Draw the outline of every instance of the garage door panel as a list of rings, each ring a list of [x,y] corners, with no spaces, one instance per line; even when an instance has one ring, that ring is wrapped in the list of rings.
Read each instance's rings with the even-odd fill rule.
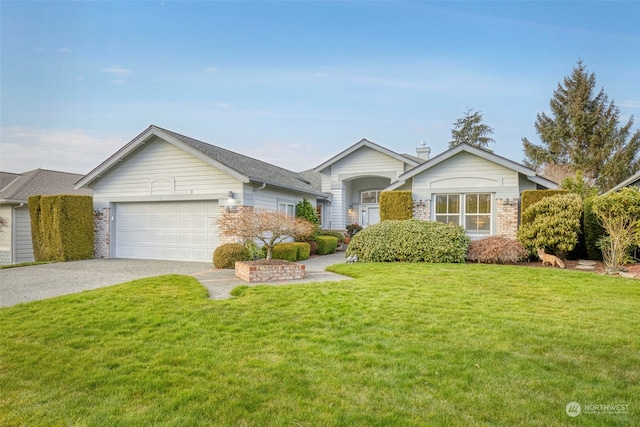
[[[116,257],[127,258],[157,259],[199,261],[210,262],[213,251],[218,244],[216,218],[220,210],[217,201],[203,201],[201,202],[160,202],[138,203],[120,203],[116,205]]]

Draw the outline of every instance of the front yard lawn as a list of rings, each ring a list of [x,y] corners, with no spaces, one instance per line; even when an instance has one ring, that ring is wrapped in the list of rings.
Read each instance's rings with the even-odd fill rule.
[[[580,272],[510,266],[413,264],[339,264],[330,270],[355,277],[353,281],[284,286],[240,287],[234,292],[238,297],[224,301],[208,301],[206,290],[194,279],[183,276],[162,276],[73,295],[0,309],[0,425],[164,426],[335,426],[490,426],[639,425],[640,413],[640,281]],[[570,401],[581,404],[582,414],[570,418],[565,410]],[[615,410],[605,410],[605,405],[617,405]]]

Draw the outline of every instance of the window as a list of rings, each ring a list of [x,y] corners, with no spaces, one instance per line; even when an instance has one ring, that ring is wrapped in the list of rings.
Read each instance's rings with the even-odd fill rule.
[[[490,234],[491,213],[491,194],[465,194],[465,229],[469,234],[482,235],[486,235]]]
[[[436,216],[435,219],[440,222],[460,224],[460,194],[442,194],[440,195],[436,195],[436,207],[435,212]]]
[[[446,223],[455,223],[463,226],[468,234],[473,235],[489,235],[491,231],[491,213],[492,195],[488,193],[471,193],[467,194],[440,194],[435,196],[435,220]],[[461,215],[464,211],[463,223],[461,223]]]
[[[379,203],[379,197],[380,191],[365,191],[361,193],[361,203],[364,204],[374,204]]]
[[[317,217],[319,221],[321,226],[323,225],[323,205],[320,203],[319,202],[316,206],[316,211]]]
[[[282,202],[278,202],[278,212],[283,212],[290,216],[295,216],[295,205],[292,203]]]

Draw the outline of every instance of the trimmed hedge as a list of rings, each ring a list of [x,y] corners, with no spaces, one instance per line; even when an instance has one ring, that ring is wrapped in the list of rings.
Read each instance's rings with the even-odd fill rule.
[[[380,193],[380,217],[381,221],[390,220],[407,220],[413,218],[413,208],[412,191],[384,191]]]
[[[321,230],[318,234],[318,236],[332,236],[337,238],[338,240],[338,244],[340,244],[344,242],[345,237],[344,233],[336,230]]]
[[[32,240],[35,262],[50,261],[67,261],[87,259],[92,259],[94,255],[94,223],[93,200],[92,196],[68,195],[38,195],[29,197],[28,203],[31,218]]]
[[[213,254],[213,263],[215,268],[220,269],[235,269],[235,261],[252,261],[251,251],[244,245],[237,243],[227,243],[221,245],[216,248]]]
[[[570,192],[567,190],[528,190],[522,192],[521,199],[521,206],[520,206],[522,214],[521,217],[521,224],[525,224],[528,220],[524,217],[524,213],[528,207],[536,203],[545,198],[561,194],[567,194]]]
[[[309,243],[303,242],[283,242],[285,243],[280,243],[274,246],[272,254],[272,259],[276,259],[285,260],[293,262],[300,260],[307,260],[310,256],[310,247]]]
[[[337,250],[338,238],[331,236],[317,236],[316,240],[318,248],[317,249],[317,253],[320,255],[324,255],[333,253]]]
[[[470,241],[463,228],[457,225],[438,222],[411,219],[402,221],[396,220],[389,220],[367,227],[353,237],[347,251],[346,256],[357,255],[360,262],[423,262],[446,263],[460,263],[465,262],[465,257]]]

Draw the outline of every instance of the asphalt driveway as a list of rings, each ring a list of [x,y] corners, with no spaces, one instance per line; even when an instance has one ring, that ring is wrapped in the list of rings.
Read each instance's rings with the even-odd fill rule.
[[[207,289],[211,299],[224,299],[230,297],[230,291],[237,286],[249,284],[234,276],[234,270],[214,270],[212,263],[122,259],[94,259],[80,261],[55,263],[0,269],[0,308],[28,302],[90,290],[143,278],[171,274],[178,274],[192,276],[201,282]],[[348,277],[324,271],[328,265],[344,262],[344,251],[330,255],[314,257],[302,262],[306,267],[306,274],[304,279],[267,283],[273,285],[304,283],[322,281],[337,281],[350,279]]]
[[[64,295],[121,283],[142,278],[170,274],[194,275],[213,268],[212,263],[160,261],[154,260],[107,259],[94,259],[88,260],[35,265],[22,267],[0,269],[0,308],[20,303],[50,298],[55,296]]]

